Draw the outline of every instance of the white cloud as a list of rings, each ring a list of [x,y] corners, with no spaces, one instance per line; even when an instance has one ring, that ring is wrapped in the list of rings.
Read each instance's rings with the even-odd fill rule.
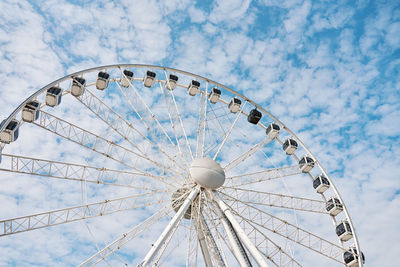
[[[311,7],[312,4],[308,1],[304,1],[302,5],[297,7],[289,12],[288,17],[287,19],[283,21],[283,23],[287,32],[290,33],[296,31],[301,31],[304,26],[305,23],[309,14]]]
[[[399,48],[400,46],[400,22],[395,22],[390,24],[387,30],[387,32],[385,36],[385,38],[388,43],[392,48],[394,50]]]
[[[400,117],[400,111],[398,110],[392,110],[394,111],[385,112],[381,115],[381,119],[377,120],[373,120],[369,122],[366,129],[368,134],[373,135],[392,137],[398,136],[400,133],[400,128],[397,124],[396,121],[398,121]]]
[[[188,10],[191,21],[195,23],[202,23],[206,20],[206,16],[207,16],[204,11],[200,9],[193,6],[188,9],[190,10]]]
[[[264,5],[269,6],[275,6],[283,8],[291,8],[301,3],[303,1],[301,0],[287,0],[283,1],[275,0],[263,0],[265,1],[261,1]]]
[[[248,9],[251,1],[249,0],[243,1],[237,0],[221,1],[223,0],[219,1],[216,1],[216,2],[212,11],[210,15],[210,20],[215,23],[225,21],[229,23],[232,23],[232,21],[243,18],[247,12]]]

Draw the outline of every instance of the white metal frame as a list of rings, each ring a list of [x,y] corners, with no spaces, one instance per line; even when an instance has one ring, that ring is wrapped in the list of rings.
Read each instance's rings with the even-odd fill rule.
[[[104,169],[96,167],[7,154],[2,154],[3,161],[0,165],[0,170],[4,171],[93,183],[112,185],[151,191],[147,185],[132,184],[132,178],[145,177],[161,183],[166,188],[165,192],[172,192],[183,185],[176,176],[188,178],[188,158],[184,158],[180,142],[175,134],[176,145],[180,156],[179,160],[163,147],[154,142],[156,136],[148,129],[150,137],[142,136],[151,147],[157,149],[167,160],[167,164],[163,165],[133,143],[129,141],[130,136],[143,134],[86,88],[85,93],[77,98],[81,103],[129,143],[132,148],[125,147],[86,130],[63,119],[57,117],[41,109],[39,120],[32,123],[68,140],[101,154],[133,170],[134,172]],[[297,136],[280,121],[266,110],[241,94],[219,83],[198,75],[175,69],[157,66],[134,64],[102,66],[73,73],[51,83],[34,93],[19,105],[10,115],[0,130],[3,131],[8,122],[19,116],[25,104],[45,93],[47,89],[84,74],[101,70],[116,69],[130,68],[149,69],[163,71],[165,75],[165,80],[156,80],[165,96],[171,100],[170,120],[174,120],[171,112],[176,112],[175,118],[183,133],[184,143],[190,153],[189,160],[204,155],[204,147],[206,136],[207,112],[207,95],[208,85],[214,85],[234,95],[242,100],[242,105],[229,129],[224,135],[213,157],[217,158],[240,117],[249,115],[244,112],[245,104],[254,106],[280,126],[281,132],[285,130],[315,162],[315,164],[329,181],[332,190],[343,206],[344,215],[352,230],[356,250],[361,252],[355,228],[343,200],[334,184],[318,160]],[[269,258],[257,249],[240,226],[237,219],[251,223],[251,219],[242,217],[237,213],[233,212],[222,199],[236,203],[242,202],[228,193],[235,191],[236,196],[248,195],[244,206],[264,205],[293,210],[299,210],[308,212],[327,213],[321,208],[326,200],[325,194],[320,194],[323,201],[245,189],[252,184],[299,174],[298,166],[289,166],[276,169],[271,169],[261,172],[228,177],[225,185],[218,194],[213,193],[209,196],[220,210],[220,223],[225,229],[235,254],[241,265],[246,266],[250,263],[246,258],[246,252],[241,246],[242,242],[247,250],[260,266],[267,266],[264,257]],[[182,115],[173,92],[164,88],[167,82],[167,72],[185,75],[205,82],[205,89],[200,91],[200,107],[198,117],[196,148],[195,153],[192,152],[189,137],[183,124]],[[119,207],[105,212],[93,212],[71,219],[69,215],[77,210],[88,209],[96,207],[104,211],[113,203],[121,203],[132,197],[111,200],[1,221],[4,226],[4,235],[30,230],[119,211],[137,207],[132,205],[123,208]],[[147,265],[163,247],[172,236],[184,214],[198,194],[200,189],[196,187],[184,201],[181,207],[156,243],[144,259],[143,264]],[[156,125],[174,147],[174,142],[138,92],[133,83],[137,81],[143,81],[143,78],[133,78],[128,89],[120,87],[121,91],[128,99],[134,96],[145,106],[150,117],[141,117],[142,122],[146,125]],[[226,165],[224,169],[227,173],[262,149],[272,140],[266,138]],[[329,245],[337,250],[331,253],[325,248],[319,250],[307,245],[301,240],[291,239],[295,242],[342,263],[338,255],[343,251],[344,243],[339,241],[340,245]],[[140,157],[147,164],[162,169],[166,175],[156,175],[142,168],[143,164],[138,164],[137,160],[131,161]],[[212,240],[211,230],[205,230],[197,237]],[[297,231],[316,238],[316,236],[294,225],[286,224]],[[111,183],[104,179],[104,173],[114,173],[116,178]],[[57,223],[51,223],[51,217],[61,212],[68,215],[58,218]],[[239,182],[242,176],[258,178],[251,182]],[[197,229],[205,229],[207,225],[201,216]],[[121,240],[126,241],[128,235],[132,238],[143,231],[134,229],[135,235],[126,234]],[[101,252],[93,256],[98,262],[106,258]],[[7,226],[23,221],[16,230]],[[140,112],[132,101],[132,106],[140,118]],[[228,101],[221,98],[217,102],[227,105]],[[120,247],[103,250],[113,253]],[[258,209],[258,215],[271,216]],[[109,79],[119,86],[119,79]],[[186,85],[177,83],[176,87],[186,88]],[[6,144],[0,143],[1,154]],[[332,223],[336,225],[336,218],[331,215]],[[10,165],[6,168],[3,163],[10,160]],[[293,153],[292,158],[298,161],[297,155]],[[263,227],[254,222],[252,227]],[[200,245],[204,248],[207,244],[200,241]],[[266,129],[265,125],[259,123],[260,128]],[[250,202],[250,196],[258,199]],[[167,213],[159,212],[159,218]],[[277,136],[276,142],[283,144]],[[317,237],[320,242],[326,242],[321,238]],[[312,180],[313,176],[308,172],[307,174]],[[95,144],[88,148],[87,143]],[[291,237],[282,233],[287,239]],[[150,223],[143,228],[151,227]],[[131,177],[125,180],[125,175]],[[191,182],[189,178],[186,183]]]

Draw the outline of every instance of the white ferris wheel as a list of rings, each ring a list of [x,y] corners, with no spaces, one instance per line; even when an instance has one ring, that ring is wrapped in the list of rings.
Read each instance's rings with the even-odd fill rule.
[[[96,67],[71,74],[50,83],[23,101],[8,118],[2,121],[0,128],[0,174],[25,175],[49,184],[59,182],[84,185],[84,200],[76,199],[75,205],[8,219],[0,218],[0,235],[3,240],[12,235],[78,221],[101,220],[116,213],[133,212],[138,216],[128,230],[115,237],[115,241],[95,250],[94,254],[82,259],[80,266],[109,265],[109,259],[116,256],[132,242],[140,242],[141,251],[132,251],[133,257],[120,260],[128,265],[147,266],[291,266],[304,266],[310,263],[353,266],[363,266],[364,256],[359,257],[360,246],[348,211],[337,189],[317,159],[298,137],[279,120],[254,101],[224,85],[204,77],[180,70],[152,65],[124,64]],[[29,138],[34,131],[40,134],[57,145],[44,148]],[[101,201],[90,202],[91,196],[102,197]],[[108,192],[117,198],[110,198]]]

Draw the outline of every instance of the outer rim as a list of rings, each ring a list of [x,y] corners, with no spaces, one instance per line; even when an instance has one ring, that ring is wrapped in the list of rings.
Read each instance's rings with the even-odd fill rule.
[[[148,68],[174,72],[194,77],[213,84],[226,90],[245,100],[266,114],[276,122],[291,135],[314,160],[322,172],[329,181],[332,188],[337,198],[339,199],[343,206],[343,210],[351,227],[353,234],[354,243],[359,254],[361,251],[358,239],[354,225],[351,219],[350,215],[344,202],[336,187],[323,167],[314,155],[296,135],[293,131],[292,131],[276,117],[259,105],[250,99],[230,88],[220,83],[199,75],[189,72],[173,68],[155,65],[141,64],[114,64],[110,65],[107,65],[90,68],[69,74],[50,83],[40,89],[31,95],[26,99],[9,115],[0,129],[1,133],[6,126],[23,108],[27,103],[41,94],[51,87],[74,77],[80,75],[98,70],[121,68]],[[0,142],[0,154],[6,144]],[[335,227],[336,225],[336,220],[334,216],[330,216]],[[362,261],[360,261],[358,266],[362,267],[363,265]],[[324,200],[326,201],[325,195],[321,194]],[[339,241],[343,248],[343,242],[339,240]]]

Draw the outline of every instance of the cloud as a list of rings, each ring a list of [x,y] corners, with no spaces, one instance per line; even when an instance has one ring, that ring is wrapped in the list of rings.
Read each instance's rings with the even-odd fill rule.
[[[310,1],[305,1],[302,5],[290,11],[287,19],[283,21],[284,26],[287,32],[289,33],[294,31],[298,29],[301,30],[302,25],[303,26],[307,19],[307,17],[310,11],[311,5]]]
[[[231,0],[229,1],[217,1],[214,5],[212,12],[210,16],[210,20],[215,23],[221,22],[224,21],[228,22],[228,24],[237,19],[241,19],[246,13],[249,7],[251,1],[248,0],[244,1],[235,0]]]

